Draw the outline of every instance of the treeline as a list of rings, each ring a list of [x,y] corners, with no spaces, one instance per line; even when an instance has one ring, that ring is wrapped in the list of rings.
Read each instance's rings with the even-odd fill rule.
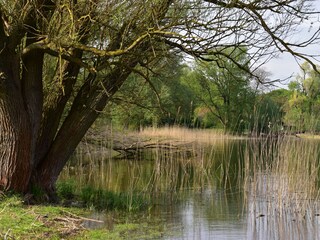
[[[145,63],[151,65],[150,70],[136,69],[112,100],[109,112],[103,114],[103,120],[111,122],[115,126],[122,128],[136,129],[147,126],[179,125],[188,127],[205,128],[219,128],[231,133],[265,133],[272,132],[277,133],[287,131],[293,132],[308,131],[320,131],[320,125],[317,118],[320,112],[320,75],[306,63],[302,65],[301,73],[288,85],[288,89],[267,89],[269,74],[262,70],[249,73],[249,62],[245,49],[224,49],[225,57],[210,58],[204,61],[188,62],[181,57],[172,55],[157,62]],[[230,59],[235,59],[241,63],[241,67]]]

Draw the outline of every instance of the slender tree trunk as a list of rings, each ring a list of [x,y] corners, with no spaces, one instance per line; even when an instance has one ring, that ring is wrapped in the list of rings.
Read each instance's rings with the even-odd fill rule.
[[[46,192],[51,200],[55,200],[55,184],[64,166],[85,134],[99,115],[113,95],[119,88],[131,72],[131,67],[135,67],[136,61],[132,63],[121,66],[113,70],[104,80],[98,81],[96,80],[94,85],[91,85],[92,79],[96,77],[93,75],[89,75],[87,81],[80,90],[67,117],[62,125],[49,150],[44,159],[39,164],[35,170],[31,184],[38,186]]]
[[[37,141],[36,153],[35,158],[35,167],[44,159],[50,148],[53,142],[57,132],[65,107],[70,96],[76,80],[80,67],[72,63],[65,63],[63,71],[65,74],[63,81],[64,86],[57,86],[57,88],[53,90],[51,94],[47,97],[43,111],[43,116],[41,129]]]

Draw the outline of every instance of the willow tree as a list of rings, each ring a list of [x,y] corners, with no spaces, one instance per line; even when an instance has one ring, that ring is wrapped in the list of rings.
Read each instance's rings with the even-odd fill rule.
[[[239,63],[220,49],[239,46],[247,48],[251,56],[245,66],[252,65],[260,58],[274,55],[276,50],[288,52],[312,63],[308,56],[297,51],[298,47],[303,47],[317,41],[319,32],[316,28],[310,39],[304,39],[299,43],[287,42],[297,25],[314,20],[312,16],[316,15],[309,6],[309,1],[299,0],[264,1],[248,0],[197,0],[187,1],[165,0],[143,0],[131,1],[109,0],[0,0],[0,184],[2,191],[12,190],[23,193],[28,192],[32,186],[36,185],[52,196],[56,180],[71,154],[100,113],[131,73],[147,77],[142,67],[149,71],[149,64],[156,59],[165,57],[166,53],[182,52],[204,60],[208,54],[223,55],[241,67]]]

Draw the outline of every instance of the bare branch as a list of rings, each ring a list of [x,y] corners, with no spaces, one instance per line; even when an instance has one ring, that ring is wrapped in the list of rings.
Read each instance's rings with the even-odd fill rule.
[[[111,51],[105,50],[101,50],[95,47],[89,47],[89,46],[78,43],[70,44],[71,45],[66,44],[62,44],[61,47],[66,48],[70,48],[70,47],[82,50],[86,52],[90,52],[96,55],[103,57],[114,57],[119,56],[125,54],[129,52],[140,44],[145,40],[151,36],[156,35],[165,37],[170,36],[179,36],[177,33],[159,30],[154,30],[150,29],[150,30],[140,36],[135,40],[127,47],[123,49],[120,49]]]

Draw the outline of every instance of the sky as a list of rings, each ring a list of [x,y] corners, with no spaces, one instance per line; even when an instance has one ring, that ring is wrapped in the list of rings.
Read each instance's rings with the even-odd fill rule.
[[[294,57],[287,53],[284,54],[280,54],[278,58],[270,60],[270,61],[263,66],[264,70],[271,73],[270,79],[274,80],[277,79],[284,79],[289,78],[286,82],[285,80],[284,83],[288,83],[289,81],[294,80],[296,75],[301,72],[299,66]],[[320,44],[318,45],[310,46],[304,49],[303,48],[303,52],[311,53],[320,55]],[[315,0],[314,3],[315,8],[320,11],[320,0]],[[303,33],[297,36],[298,41],[300,37],[304,37],[304,32],[308,32],[305,28],[304,30],[302,25],[302,31]],[[280,87],[286,87],[286,85],[280,84],[276,84]],[[320,26],[319,22],[318,27]],[[320,19],[320,15],[319,13],[319,17]],[[318,64],[320,65],[320,61]],[[317,26],[313,27],[316,28]],[[291,78],[288,77],[292,76]]]

